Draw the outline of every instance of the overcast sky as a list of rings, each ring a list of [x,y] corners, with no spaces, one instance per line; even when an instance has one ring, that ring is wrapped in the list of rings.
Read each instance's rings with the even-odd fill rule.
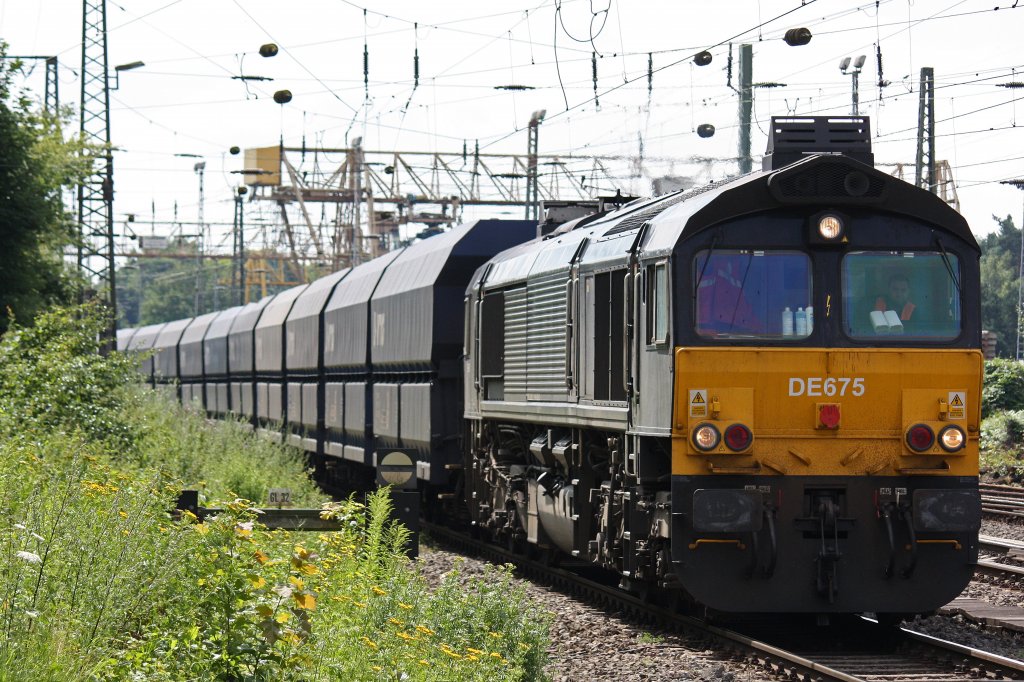
[[[117,147],[115,216],[138,215],[137,232],[168,233],[171,219],[196,220],[198,184],[193,153],[207,161],[205,220],[228,223],[242,157],[228,155],[228,148],[275,145],[343,147],[360,135],[366,149],[453,152],[479,144],[483,152],[525,153],[527,123],[533,110],[548,110],[540,131],[541,154],[626,156],[600,189],[648,195],[652,177],[668,173],[693,176],[701,182],[737,172],[738,95],[727,86],[729,43],[754,45],[754,82],[785,84],[756,90],[753,151],[758,164],[771,115],[850,114],[851,78],[838,70],[842,57],[867,56],[860,80],[861,114],[870,115],[877,162],[907,164],[911,180],[915,158],[920,69],[934,67],[937,158],[951,164],[963,213],[979,236],[994,229],[993,214],[1021,219],[1024,193],[999,181],[1024,176],[1024,90],[999,86],[1024,80],[1024,6],[1008,0],[811,0],[521,1],[461,2],[375,2],[366,6],[345,0],[108,0],[109,66],[144,60],[145,67],[121,74],[119,90],[111,93],[112,143]],[[0,0],[0,35],[14,55],[59,55],[61,101],[78,107],[82,3],[71,0]],[[815,36],[807,46],[789,47],[781,40],[786,29],[807,26]],[[44,81],[41,63],[22,82],[41,96]],[[264,60],[257,49],[270,41],[281,46],[278,56]],[[698,68],[691,57],[704,48],[713,54],[712,64]],[[290,89],[295,99],[281,107],[271,97],[279,89]],[[717,134],[704,140],[694,132],[703,122],[715,125]],[[885,88],[878,88],[877,46],[881,47]],[[249,210],[272,217],[274,206],[255,204]],[[364,84],[363,45],[369,54],[368,84]],[[415,52],[419,54],[419,86],[413,85]],[[494,89],[504,85],[530,86],[525,92]],[[238,75],[260,76],[274,80],[242,82]],[[597,102],[591,61],[597,53]],[[214,227],[215,241],[224,242],[224,228]],[[322,166],[339,162],[337,157],[320,158]],[[654,67],[648,91],[648,54]],[[154,213],[159,226],[145,225]]]

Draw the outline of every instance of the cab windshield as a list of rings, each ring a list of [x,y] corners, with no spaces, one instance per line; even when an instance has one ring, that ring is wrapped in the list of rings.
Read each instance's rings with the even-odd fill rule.
[[[729,250],[715,249],[698,252],[694,265],[695,309],[697,334],[706,338],[797,340],[810,336],[814,323],[814,312],[811,306],[811,269],[808,254],[795,251]]]
[[[950,340],[959,336],[961,328],[961,308],[958,286],[960,275],[958,258],[953,254],[934,252],[864,252],[851,252],[843,258],[842,271],[845,331],[851,338],[880,340],[892,337],[905,337],[936,340]]]

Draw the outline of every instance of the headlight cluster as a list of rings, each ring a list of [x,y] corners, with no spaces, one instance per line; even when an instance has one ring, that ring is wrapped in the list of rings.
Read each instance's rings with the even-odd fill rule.
[[[908,447],[915,452],[924,452],[932,448],[936,441],[936,436],[932,428],[928,424],[919,423],[910,427],[906,434],[906,442]],[[960,426],[950,425],[941,429],[938,436],[938,445],[946,452],[953,453],[962,449],[966,443],[966,434]]]
[[[695,448],[702,452],[710,452],[718,448],[723,439],[722,435],[718,428],[713,424],[705,422],[697,425],[692,432],[692,442]],[[741,452],[749,448],[753,440],[752,430],[744,424],[734,423],[726,427],[724,437],[725,447],[734,452]]]

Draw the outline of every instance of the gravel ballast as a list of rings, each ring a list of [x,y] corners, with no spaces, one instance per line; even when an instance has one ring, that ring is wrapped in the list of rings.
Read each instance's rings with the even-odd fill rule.
[[[650,629],[619,614],[609,613],[580,599],[541,585],[525,582],[527,593],[538,608],[554,614],[551,630],[550,662],[546,670],[551,679],[557,682],[584,680],[588,682],[686,680],[770,680],[767,670],[742,661],[731,660],[727,654],[709,648],[709,643],[698,638]],[[910,629],[1011,658],[1024,659],[1024,635],[972,624],[961,617],[933,616],[906,624]],[[436,582],[458,562],[463,576],[472,577],[483,575],[485,562],[434,547],[422,547],[419,568],[428,581]],[[1019,588],[996,585],[976,580],[961,595],[1000,605],[1024,606],[1024,595]],[[985,520],[981,533],[1024,541],[1024,524]]]

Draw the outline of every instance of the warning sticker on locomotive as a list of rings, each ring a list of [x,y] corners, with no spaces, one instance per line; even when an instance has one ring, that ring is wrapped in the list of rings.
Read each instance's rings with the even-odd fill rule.
[[[689,414],[690,418],[702,418],[706,417],[708,413],[707,400],[707,389],[689,390]]]
[[[965,419],[966,411],[966,401],[965,392],[961,391],[952,391],[948,393],[948,418],[951,420],[961,420]]]

